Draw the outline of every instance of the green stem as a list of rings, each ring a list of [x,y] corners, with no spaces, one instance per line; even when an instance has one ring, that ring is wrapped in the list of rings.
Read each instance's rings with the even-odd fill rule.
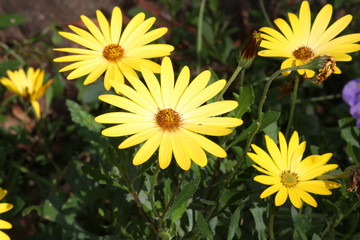
[[[259,0],[260,4],[261,11],[263,15],[264,16],[266,21],[271,28],[274,28],[274,26],[269,17],[266,11],[265,4],[264,6],[264,2],[263,0]]]
[[[261,97],[258,110],[258,118],[256,122],[256,127],[248,139],[247,143],[242,156],[235,166],[231,171],[228,176],[224,181],[223,187],[221,189],[220,193],[219,193],[216,201],[218,202],[221,197],[224,193],[228,185],[232,179],[239,168],[244,162],[246,154],[249,150],[254,137],[258,132],[260,128],[262,122],[263,114],[263,107],[266,100],[267,94],[270,86],[273,80],[280,74],[284,72],[307,68],[304,64],[300,66],[295,66],[283,69],[281,69],[272,74],[268,80],[263,91],[262,97]],[[214,211],[215,211],[216,205],[213,205],[210,209],[205,219],[208,221],[211,217]]]
[[[196,49],[196,57],[197,61],[196,68],[196,72],[198,73],[200,72],[201,60],[202,41],[203,22],[204,11],[205,5],[206,0],[202,0],[201,3],[199,11],[198,24],[197,38]]]
[[[160,168],[158,163],[157,165],[156,163],[156,167],[155,169],[152,178],[151,176],[150,188],[149,199],[152,209],[153,212],[155,217],[159,220],[160,218],[160,216],[155,203],[155,187],[157,183],[157,180]],[[158,224],[159,231],[161,231],[161,224]]]
[[[269,212],[268,219],[269,217],[268,227],[269,239],[271,240],[275,240],[274,231],[274,224],[276,209],[274,205],[274,197],[269,198],[272,200],[268,201],[268,214]]]
[[[17,60],[19,61],[19,65],[22,66],[24,66],[26,64],[23,58],[19,55],[12,49],[9,46],[2,42],[0,42],[0,46],[2,47],[11,55]]]
[[[293,93],[292,95],[291,102],[290,113],[287,126],[286,128],[285,137],[288,139],[290,131],[293,121],[295,109],[297,96],[298,89],[299,83],[299,75],[297,75],[295,80]]]
[[[185,179],[186,175],[188,171],[184,171],[180,180],[179,181],[177,186],[171,198],[166,206],[162,215],[160,218],[160,221],[163,222],[163,221],[167,215],[169,209],[173,203],[175,199],[175,198],[180,190],[180,188]]]
[[[215,102],[220,100],[223,96],[226,91],[234,80],[235,80],[237,76],[243,68],[243,67],[238,65],[234,72],[233,73],[231,77],[217,97],[215,101]]]

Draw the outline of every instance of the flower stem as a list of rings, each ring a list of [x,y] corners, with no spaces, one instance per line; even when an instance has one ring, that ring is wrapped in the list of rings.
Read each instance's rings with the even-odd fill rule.
[[[269,89],[272,82],[277,76],[283,72],[291,71],[306,68],[305,64],[300,66],[295,66],[283,69],[281,69],[277,71],[269,77],[266,84],[261,97],[258,110],[258,117],[256,121],[256,127],[254,131],[253,131],[248,139],[247,143],[242,156],[230,173],[224,181],[223,187],[221,189],[220,193],[219,193],[216,201],[218,202],[221,197],[224,193],[227,187],[232,179],[239,168],[245,161],[245,157],[250,148],[253,139],[260,129],[262,121],[263,115],[263,107],[266,100],[267,94]],[[215,211],[216,205],[213,205],[210,209],[205,219],[208,221],[211,217],[214,211]],[[233,76],[238,74],[234,72],[234,73],[230,80],[229,79],[229,83]],[[233,78],[235,79],[236,76]],[[239,71],[240,72],[241,68]],[[229,143],[232,144],[234,143]]]
[[[299,80],[300,76],[298,74],[295,79],[294,88],[292,96],[291,101],[290,113],[287,126],[286,128],[285,137],[288,139],[290,131],[293,121],[295,109],[297,96],[298,88],[299,84]]]
[[[220,100],[223,96],[226,91],[234,80],[235,80],[237,76],[243,68],[243,67],[238,65],[234,72],[233,73],[231,77],[217,97],[215,101],[215,102]]]
[[[260,4],[261,11],[266,21],[271,28],[274,28],[274,26],[272,22],[271,22],[269,17],[266,11],[265,5],[264,4],[264,0],[259,0]]]
[[[196,47],[196,68],[196,72],[198,73],[200,72],[201,60],[202,39],[203,24],[203,20],[205,4],[206,0],[202,0],[201,3],[199,11],[198,22],[197,40]]]
[[[160,216],[155,203],[155,187],[157,183],[157,180],[160,168],[158,163],[157,165],[156,163],[156,167],[153,174],[151,178],[150,185],[149,202],[150,200],[151,207],[155,217],[159,220],[160,218]],[[161,231],[161,224],[158,224],[159,231]]]
[[[165,208],[163,213],[160,218],[161,223],[165,218],[167,214],[169,209],[173,203],[175,199],[175,198],[180,190],[180,188],[185,179],[186,175],[188,171],[184,171],[180,180],[179,181],[177,186],[171,198]]]
[[[269,202],[268,200],[268,214],[269,212],[268,219],[269,217],[268,228],[269,238],[270,240],[274,240],[275,239],[274,232],[274,221],[275,217],[276,209],[274,205],[274,197],[271,197]]]

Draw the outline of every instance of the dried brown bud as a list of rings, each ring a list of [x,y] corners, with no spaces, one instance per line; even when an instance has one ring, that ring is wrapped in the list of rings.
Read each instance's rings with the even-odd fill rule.
[[[349,192],[353,192],[356,193],[357,196],[360,197],[358,192],[360,188],[360,167],[358,166],[351,166],[347,168],[346,168],[344,172],[345,174],[346,172],[349,177],[349,181],[350,180],[347,185],[347,189],[345,189]]]
[[[308,69],[314,70],[315,72],[315,76],[308,79],[312,79],[316,78],[318,80],[313,80],[314,83],[320,84],[325,80],[333,73],[335,72],[336,61],[334,57],[328,56],[321,56],[315,58],[305,65],[313,65]]]

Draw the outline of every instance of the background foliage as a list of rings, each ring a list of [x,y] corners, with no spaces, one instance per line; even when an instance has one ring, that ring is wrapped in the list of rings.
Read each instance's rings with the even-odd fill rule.
[[[109,111],[108,106],[98,101],[97,97],[104,92],[101,80],[89,86],[82,86],[83,79],[68,81],[57,70],[61,67],[52,62],[54,55],[53,48],[68,44],[56,32],[66,27],[54,22],[36,34],[21,41],[8,37],[0,39],[0,76],[4,76],[6,71],[28,66],[41,67],[47,70],[47,78],[55,78],[43,103],[46,110],[45,117],[40,121],[36,121],[32,112],[25,113],[26,104],[0,86],[0,186],[9,191],[6,201],[14,204],[14,210],[0,216],[14,224],[13,229],[6,232],[14,239],[105,239],[177,239],[268,239],[268,208],[273,199],[261,200],[259,196],[264,187],[252,180],[255,173],[250,159],[246,159],[234,173],[234,168],[242,154],[249,133],[254,127],[259,100],[267,77],[280,68],[280,60],[256,57],[251,67],[236,80],[226,94],[224,99],[236,99],[240,105],[232,114],[243,119],[244,123],[232,135],[213,140],[227,145],[228,158],[219,159],[209,156],[209,165],[203,168],[193,165],[189,172],[184,172],[173,162],[168,169],[157,172],[155,166],[156,156],[141,166],[132,166],[131,159],[137,147],[119,151],[117,146],[122,139],[104,137],[99,134],[103,126],[93,121],[94,116]],[[170,28],[164,41],[175,46],[175,52],[171,55],[176,69],[188,64],[193,75],[209,68],[213,73],[213,81],[223,78],[228,79],[236,67],[236,56],[253,29],[269,25],[264,16],[261,2],[208,0],[204,1],[160,0],[152,2],[143,1],[128,3],[123,7],[119,4],[125,14],[130,18],[140,11],[156,16],[161,24]],[[307,154],[334,153],[331,162],[339,164],[338,172],[353,164],[360,164],[360,129],[355,127],[355,121],[348,112],[348,107],[341,99],[341,89],[346,82],[360,76],[360,53],[354,53],[351,63],[340,63],[342,75],[333,75],[320,86],[307,80],[302,83],[298,95],[294,127],[307,142]],[[357,194],[346,192],[346,181],[342,180],[343,186],[329,197],[316,196],[319,205],[316,209],[305,205],[299,212],[288,203],[276,209],[275,228],[277,239],[360,239],[360,202]],[[260,134],[255,136],[255,144],[264,146],[263,132],[275,139],[278,131],[285,129],[289,113],[291,86],[294,75],[278,77],[271,86],[264,108],[265,112]],[[347,13],[353,14],[354,20],[344,33],[360,32],[360,6],[357,0],[348,1],[336,0],[331,2],[334,6],[336,18]],[[299,1],[266,1],[264,8],[271,19],[285,16],[286,12],[296,12],[300,5]],[[0,14],[0,32],[26,23],[27,19],[16,13]],[[311,1],[311,8],[316,13],[324,5],[324,1]],[[240,80],[246,84],[239,89]],[[74,19],[79,19],[80,12]],[[152,4],[159,8],[151,8]]]

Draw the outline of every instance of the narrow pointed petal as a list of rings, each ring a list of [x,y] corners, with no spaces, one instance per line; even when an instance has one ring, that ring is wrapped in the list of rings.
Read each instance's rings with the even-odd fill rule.
[[[159,131],[146,141],[143,145],[135,155],[133,160],[133,164],[135,165],[139,165],[147,161],[155,152],[158,148],[161,142],[161,140],[163,133],[160,131]]]

